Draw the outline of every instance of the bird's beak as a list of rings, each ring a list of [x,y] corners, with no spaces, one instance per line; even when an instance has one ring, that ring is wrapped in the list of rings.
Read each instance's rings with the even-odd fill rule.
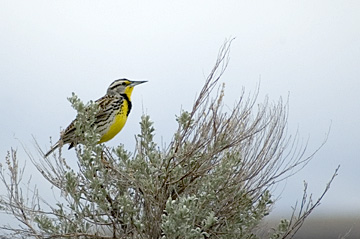
[[[146,82],[148,81],[131,81],[131,84],[130,85],[134,87],[135,86]]]

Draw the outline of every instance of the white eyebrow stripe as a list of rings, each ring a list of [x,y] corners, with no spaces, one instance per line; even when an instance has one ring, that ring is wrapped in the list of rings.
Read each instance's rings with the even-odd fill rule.
[[[125,81],[129,81],[125,79],[119,79],[115,81],[110,85],[110,87],[108,88],[113,89],[117,87],[123,83]]]

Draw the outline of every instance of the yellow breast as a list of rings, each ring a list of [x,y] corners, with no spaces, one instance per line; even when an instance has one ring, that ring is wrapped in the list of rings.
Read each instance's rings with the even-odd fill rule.
[[[123,101],[122,107],[121,107],[119,111],[114,118],[112,123],[109,127],[107,131],[101,138],[98,143],[102,143],[108,141],[118,134],[124,126],[126,122],[127,118],[128,105],[126,101]]]

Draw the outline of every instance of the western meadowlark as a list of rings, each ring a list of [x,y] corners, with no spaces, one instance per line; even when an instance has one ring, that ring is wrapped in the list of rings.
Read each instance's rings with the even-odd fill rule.
[[[94,126],[96,131],[101,137],[98,143],[106,142],[113,138],[117,134],[119,133],[125,124],[132,107],[131,96],[134,86],[147,82],[148,81],[133,81],[126,79],[118,79],[111,83],[107,90],[107,94],[99,99],[95,101],[99,107],[99,111],[96,113]],[[78,139],[76,139],[75,130],[76,130],[75,125],[76,119],[74,119],[61,135],[59,140],[45,155],[45,157],[49,156],[56,148],[63,144],[70,144],[69,149],[73,147],[78,143]]]

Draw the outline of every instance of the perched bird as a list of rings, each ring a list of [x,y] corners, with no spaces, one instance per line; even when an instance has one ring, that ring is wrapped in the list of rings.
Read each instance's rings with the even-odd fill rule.
[[[148,81],[133,81],[126,79],[118,79],[111,83],[107,90],[107,94],[99,99],[95,101],[99,106],[99,110],[95,117],[94,127],[96,127],[96,131],[101,137],[98,143],[106,142],[113,138],[117,134],[119,133],[125,124],[132,107],[131,99],[131,95],[134,88],[137,85],[147,82]],[[59,141],[45,154],[45,157],[49,156],[55,149],[64,144],[70,144],[69,149],[73,147],[78,143],[75,134],[76,127],[75,125],[76,119],[71,122],[71,123],[65,130],[60,137]]]

